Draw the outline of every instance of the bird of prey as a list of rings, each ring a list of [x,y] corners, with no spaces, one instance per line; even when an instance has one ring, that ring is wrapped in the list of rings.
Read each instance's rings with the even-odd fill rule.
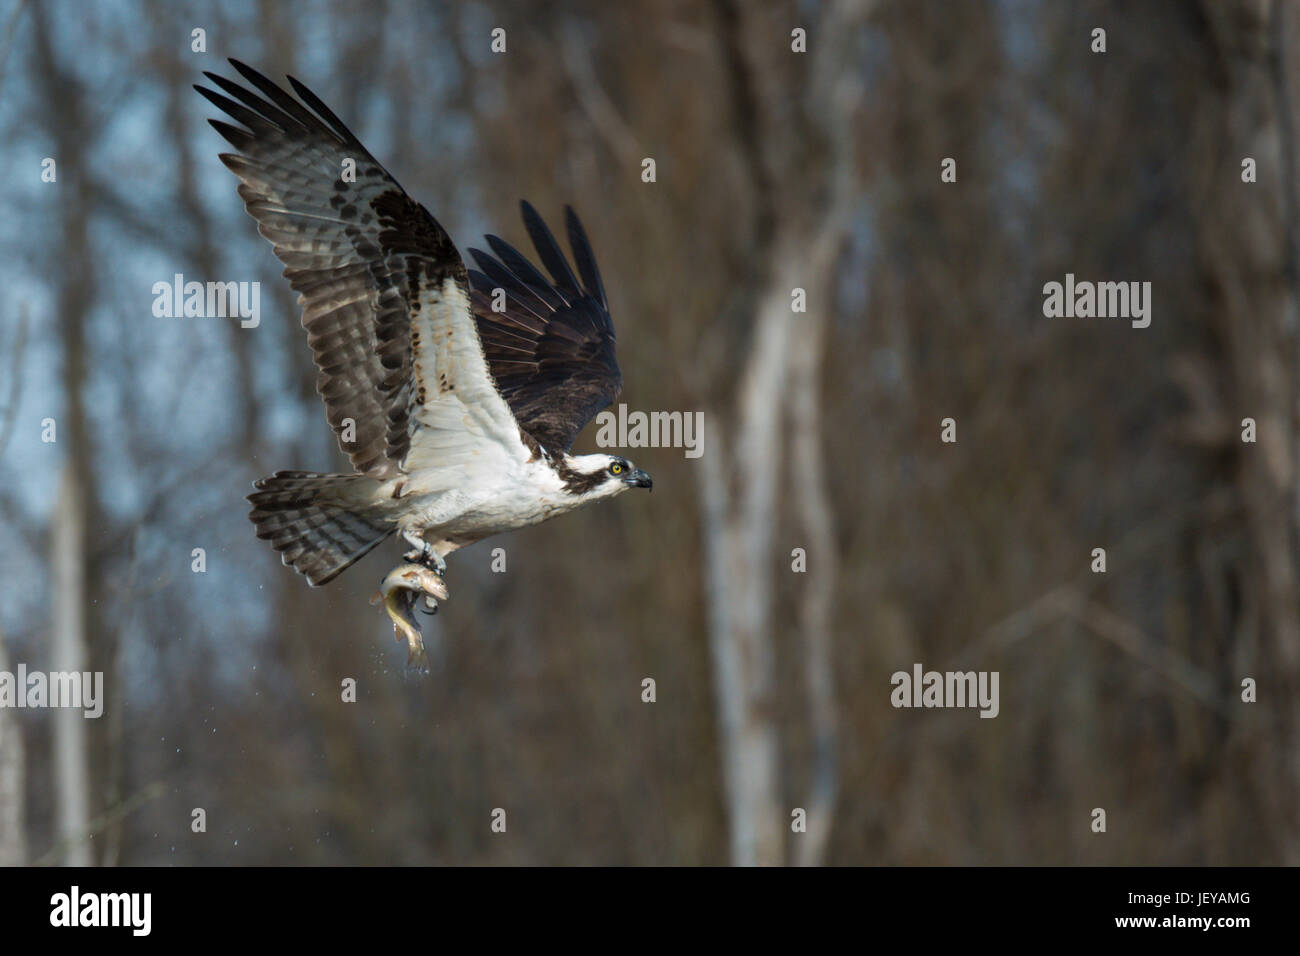
[[[447,554],[489,536],[528,526],[635,488],[652,488],[652,478],[620,455],[569,453],[579,432],[621,389],[607,297],[586,235],[574,211],[566,207],[566,228],[577,274],[533,206],[522,202],[523,222],[549,279],[514,248],[495,236],[486,237],[491,253],[470,249],[479,270],[467,270],[449,236],[424,207],[411,198],[326,105],[299,81],[288,78],[295,96],[258,72],[231,59],[247,86],[205,71],[214,88],[194,88],[240,125],[208,120],[236,150],[219,158],[241,181],[237,191],[281,262],[298,299],[329,422],[353,468],[352,475],[281,471],[255,482],[250,519],[286,564],[320,587],[395,533],[411,546],[377,593],[413,663],[424,653],[414,609],[421,595],[431,609],[448,594],[443,578]]]

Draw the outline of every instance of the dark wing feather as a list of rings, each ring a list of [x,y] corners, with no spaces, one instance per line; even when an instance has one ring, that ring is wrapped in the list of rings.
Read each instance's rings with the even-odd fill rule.
[[[567,230],[581,280],[580,284],[555,238],[532,206],[524,201],[522,205],[524,224],[541,260],[554,281],[548,280],[518,251],[493,235],[486,238],[496,258],[475,248],[469,251],[482,271],[469,270],[474,310],[480,338],[493,377],[521,428],[548,451],[567,452],[584,426],[617,397],[622,383],[615,352],[615,337],[604,291],[589,243],[572,208],[566,209]],[[504,312],[492,311],[494,290],[504,289]]]
[[[238,191],[263,236],[270,240],[303,309],[302,319],[319,373],[317,387],[341,447],[358,472],[382,478],[399,472],[410,448],[411,425],[419,386],[412,360],[411,307],[436,305],[450,278],[464,290],[467,282],[465,267],[446,232],[421,205],[413,201],[323,102],[294,78],[288,80],[302,102],[256,71],[233,59],[229,61],[255,92],[223,77],[204,73],[221,92],[200,86],[194,88],[245,128],[209,121],[239,152],[219,157],[242,181]],[[345,159],[355,162],[355,183],[342,180]],[[347,441],[349,419],[355,428],[354,441]]]

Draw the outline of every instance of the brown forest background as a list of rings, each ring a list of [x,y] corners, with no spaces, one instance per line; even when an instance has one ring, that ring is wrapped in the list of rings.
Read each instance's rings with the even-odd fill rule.
[[[0,160],[10,186],[0,238],[0,670],[72,663],[106,673],[107,712],[95,722],[50,711],[0,710],[0,862],[139,864],[396,863],[1300,863],[1300,312],[1296,155],[1300,4],[1256,0],[673,2],[307,3],[7,2],[0,4]],[[224,148],[191,84],[229,55],[312,87],[466,249],[492,231],[523,247],[517,200],[528,197],[551,221],[571,201],[585,219],[611,297],[629,408],[705,412],[704,456],[688,461],[679,449],[628,449],[657,489],[463,551],[450,560],[451,600],[428,625],[433,673],[414,678],[369,596],[399,550],[387,545],[325,590],[310,590],[253,537],[242,498],[254,478],[281,467],[340,471],[291,295],[215,155]],[[913,665],[1001,672],[1001,715],[892,709],[889,677]],[[262,325],[152,317],[152,282],[186,278],[262,281]],[[1153,283],[1153,324],[1043,317],[1042,285],[1065,276]],[[1092,808],[1107,809],[1108,833],[1091,833]],[[488,569],[495,546],[507,549],[508,573]],[[57,183],[40,182],[42,158],[57,159]],[[957,420],[957,444],[939,441],[943,418]],[[808,811],[808,833],[790,832],[794,807]],[[207,573],[191,573],[192,548],[207,549]],[[339,700],[344,677],[358,680],[358,702]],[[1245,677],[1258,680],[1258,703],[1240,702]],[[493,28],[506,29],[507,53],[489,52]],[[1107,573],[1088,570],[1095,547],[1107,549]],[[1258,442],[1241,442],[1242,418],[1258,422]],[[944,158],[957,159],[957,183],[940,182]],[[641,182],[642,158],[656,159],[657,183]],[[807,53],[791,52],[792,29],[807,30]],[[808,312],[790,311],[794,287],[807,291]],[[42,419],[57,420],[57,442],[41,442]],[[655,678],[658,702],[641,702],[643,678]],[[195,807],[207,811],[207,833],[190,832]],[[1242,183],[1243,158],[1257,161],[1258,182]],[[496,807],[507,810],[507,834],[489,828]],[[806,549],[807,573],[792,572],[792,549]]]

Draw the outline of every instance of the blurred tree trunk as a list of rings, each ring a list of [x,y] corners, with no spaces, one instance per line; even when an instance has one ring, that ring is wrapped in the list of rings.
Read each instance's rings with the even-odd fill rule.
[[[85,491],[75,468],[70,465],[65,468],[54,512],[52,546],[53,578],[52,669],[61,672],[83,672],[86,668],[84,539],[85,535]],[[88,866],[93,861],[87,836],[91,814],[89,805],[90,777],[87,747],[86,718],[80,708],[60,707],[52,711],[55,759],[54,768],[57,803],[57,838],[65,847],[63,861],[70,866]]]
[[[47,127],[44,132],[53,144],[58,177],[48,188],[57,191],[58,228],[54,246],[63,264],[56,302],[63,362],[61,378],[64,408],[57,425],[58,447],[65,449],[64,473],[55,510],[52,549],[53,666],[55,670],[104,672],[104,687],[115,687],[115,649],[98,619],[87,619],[87,609],[100,606],[97,580],[88,580],[85,563],[89,548],[88,528],[101,526],[92,463],[92,446],[84,393],[88,377],[87,320],[94,299],[92,262],[88,232],[92,197],[87,159],[94,136],[83,108],[83,89],[55,54],[48,23],[49,12],[38,5],[33,11],[34,53],[40,69]],[[58,839],[71,840],[65,860],[71,865],[86,865],[93,861],[87,831],[88,821],[102,810],[106,792],[93,782],[106,780],[114,762],[114,744],[109,735],[111,720],[99,720],[89,727],[80,709],[61,709],[54,712]]]
[[[1300,450],[1297,379],[1300,374],[1300,325],[1297,321],[1294,125],[1284,54],[1294,48],[1293,16],[1283,17],[1287,4],[1242,0],[1233,4],[1206,3],[1203,7],[1220,69],[1209,74],[1216,101],[1209,115],[1215,142],[1232,144],[1204,161],[1197,184],[1202,226],[1199,242],[1215,310],[1217,336],[1225,343],[1229,393],[1223,405],[1257,422],[1257,443],[1240,443],[1234,423],[1235,487],[1243,506],[1250,550],[1239,573],[1245,587],[1240,629],[1259,629],[1258,653],[1232,681],[1236,693],[1242,676],[1258,680],[1265,751],[1256,755],[1258,782],[1284,864],[1300,863],[1300,824],[1294,803],[1300,784],[1300,598],[1297,588],[1297,455]],[[1259,166],[1258,183],[1241,182],[1242,158],[1251,156]]]
[[[159,76],[166,88],[165,122],[174,151],[177,176],[176,200],[193,235],[185,247],[189,266],[201,281],[217,280],[219,257],[214,243],[212,223],[199,194],[198,181],[202,175],[211,175],[210,155],[196,156],[194,139],[190,135],[188,118],[193,109],[191,84],[195,78],[193,57],[180,52],[182,48],[172,44],[154,54],[159,64]],[[236,363],[237,375],[235,392],[241,404],[239,412],[240,432],[237,445],[254,458],[260,451],[259,407],[253,372],[252,344],[255,337],[234,320],[221,323]],[[174,31],[184,33],[188,28],[181,12],[174,7],[167,7],[153,0],[148,7],[156,23],[168,18]]]
[[[794,337],[790,358],[790,386],[787,392],[788,424],[791,434],[791,485],[800,533],[799,542],[813,563],[802,577],[799,622],[804,641],[803,651],[812,742],[812,773],[806,835],[794,843],[794,861],[800,865],[820,865],[825,858],[838,791],[838,737],[833,674],[833,608],[839,562],[833,515],[824,466],[822,423],[822,375],[824,344],[833,291],[834,257],[838,242],[834,235],[826,235],[812,251],[809,273],[817,284],[807,289],[812,305],[800,324],[800,333]]]
[[[786,480],[810,565],[799,615],[814,754],[808,820],[794,856],[801,865],[821,863],[829,837],[837,789],[835,705],[830,661],[831,622],[837,560],[822,458],[820,368],[836,269],[859,188],[853,154],[853,115],[862,93],[853,46],[871,5],[863,0],[827,3],[810,34],[823,43],[803,84],[791,78],[796,55],[762,15],[729,0],[718,0],[719,38],[727,64],[732,117],[751,192],[753,230],[748,260],[756,264],[747,280],[759,292],[736,311],[753,313],[748,353],[728,414],[711,414],[710,448],[699,467],[712,655],[729,817],[732,862],[741,866],[784,863],[784,832],[791,813],[781,805],[780,745],[774,696],[773,597],[777,567],[786,559],[775,551],[775,530],[782,517],[781,482]],[[788,91],[773,75],[803,89],[796,114],[783,122]],[[794,290],[803,290],[805,309],[795,312]]]
[[[780,410],[788,369],[792,316],[788,289],[791,276],[783,270],[764,294],[757,313],[754,347],[740,385],[732,442],[716,427],[710,439],[712,450],[700,459],[706,566],[710,612],[710,637],[730,822],[732,862],[738,865],[774,865],[783,861],[783,816],[779,807],[778,738],[772,697],[773,663],[772,631],[773,535],[777,512],[778,463],[783,455]]]
[[[772,865],[784,862],[783,833],[789,814],[780,807],[779,745],[773,696],[773,595],[778,565],[773,535],[782,510],[779,494],[783,462],[791,462],[789,488],[797,510],[810,567],[800,616],[815,753],[813,801],[808,810],[808,831],[795,857],[802,865],[822,862],[836,793],[834,697],[830,663],[831,609],[837,561],[829,501],[825,487],[818,412],[823,328],[828,310],[823,306],[801,314],[791,310],[791,289],[800,288],[828,295],[842,237],[838,224],[828,224],[821,234],[783,247],[757,310],[755,344],[739,386],[730,440],[718,426],[710,436],[711,450],[700,459],[700,472],[710,617],[710,636],[731,828],[732,862],[741,865]],[[788,424],[781,414],[787,401],[792,412]]]
[[[25,758],[21,731],[16,717],[9,708],[0,708],[0,867],[23,865],[26,861],[24,801],[25,795]],[[11,670],[3,633],[0,633],[0,673]]]

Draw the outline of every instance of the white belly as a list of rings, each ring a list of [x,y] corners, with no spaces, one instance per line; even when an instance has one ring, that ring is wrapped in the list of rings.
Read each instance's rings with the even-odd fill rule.
[[[580,500],[566,493],[554,471],[542,461],[523,463],[514,473],[494,476],[493,480],[476,482],[473,488],[451,490],[429,494],[403,495],[404,513],[398,520],[399,528],[417,533],[437,547],[442,554],[486,537],[536,524],[577,507]],[[419,475],[411,475],[407,487],[419,487]]]

